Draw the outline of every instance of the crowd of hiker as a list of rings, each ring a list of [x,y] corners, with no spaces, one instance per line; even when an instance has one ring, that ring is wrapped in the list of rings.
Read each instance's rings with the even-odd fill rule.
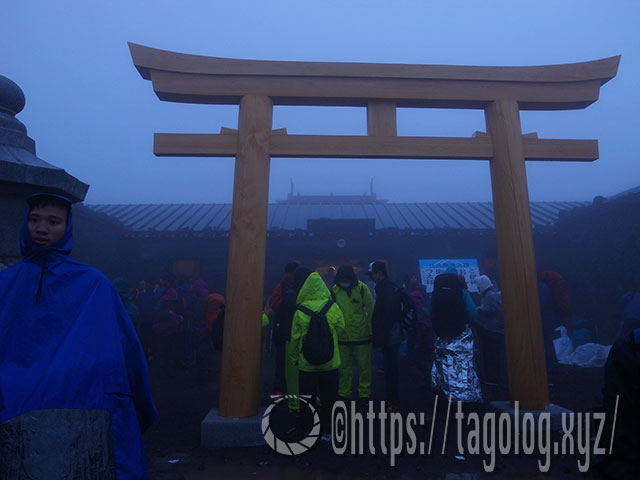
[[[328,429],[326,413],[336,399],[357,401],[363,409],[372,398],[372,379],[375,372],[384,378],[384,399],[387,412],[400,411],[402,404],[398,387],[401,374],[415,375],[425,387],[453,399],[468,402],[482,402],[482,389],[492,385],[506,387],[508,383],[502,296],[495,279],[482,275],[467,279],[452,266],[438,274],[428,290],[416,272],[405,274],[402,283],[396,283],[389,277],[386,262],[372,261],[365,270],[347,264],[318,273],[292,260],[285,265],[282,278],[265,300],[260,322],[263,327],[263,356],[274,355],[272,395],[289,395],[288,404],[293,412],[300,410],[298,395],[307,395],[321,404],[323,431]],[[223,347],[225,298],[222,294],[208,291],[204,280],[181,278],[169,275],[157,281],[140,281],[132,289],[122,277],[113,282],[138,334],[148,361],[156,362],[167,376],[174,377],[182,371],[192,372],[195,380],[213,382],[212,359]],[[565,325],[578,345],[585,334],[575,322],[567,286],[561,274],[547,270],[540,273],[538,285],[545,361],[549,372],[554,372],[558,366],[553,340],[558,336],[557,327]],[[621,300],[621,315],[626,335],[633,329],[636,303],[640,295],[630,291]]]
[[[21,234],[24,261],[0,274],[3,309],[0,318],[0,377],[3,383],[0,394],[0,434],[10,439],[1,443],[3,459],[17,458],[13,450],[33,451],[32,441],[47,438],[57,425],[78,424],[77,428],[59,440],[70,448],[61,455],[70,466],[75,460],[74,447],[85,436],[99,431],[101,440],[88,453],[106,458],[104,464],[74,465],[84,472],[114,469],[109,446],[116,452],[115,470],[144,476],[145,466],[140,435],[158,415],[152,402],[146,362],[154,362],[169,378],[190,370],[196,380],[213,381],[212,362],[216,351],[223,351],[225,300],[223,294],[209,291],[204,280],[180,278],[170,275],[157,281],[139,281],[133,288],[124,277],[108,282],[97,270],[69,259],[72,241],[71,201],[58,195],[40,194],[30,198]],[[285,405],[300,435],[315,427],[302,403],[304,398],[319,414],[319,431],[323,439],[330,439],[330,413],[336,400],[353,401],[364,409],[372,398],[372,372],[385,376],[383,399],[387,413],[402,411],[403,403],[398,386],[408,364],[428,388],[455,401],[483,402],[483,390],[488,384],[506,384],[505,326],[500,288],[486,274],[467,279],[452,266],[436,276],[428,290],[415,271],[405,275],[402,285],[391,280],[385,261],[372,261],[365,270],[347,264],[320,273],[294,262],[286,263],[283,278],[263,304],[263,312],[255,320],[263,330],[262,354],[275,353],[273,395],[288,395]],[[603,406],[609,420],[606,427],[619,446],[615,454],[604,457],[595,470],[604,478],[632,478],[637,471],[638,425],[638,380],[640,360],[640,293],[632,290],[621,297],[619,306],[620,338],[614,344],[606,364]],[[559,366],[553,342],[558,325],[563,325],[577,345],[590,334],[574,317],[567,284],[559,273],[548,270],[540,272],[538,286],[545,360],[550,373]],[[0,471],[6,473],[22,468],[22,464],[0,461]],[[28,460],[30,468],[47,468],[45,463]],[[65,372],[66,383],[56,382],[57,371]],[[126,436],[129,441],[113,441],[112,435]],[[33,337],[32,344],[14,341]],[[109,417],[114,429],[107,428]]]
[[[468,279],[452,266],[437,275],[428,290],[416,272],[405,274],[402,283],[395,283],[389,276],[385,262],[372,261],[365,270],[349,265],[329,268],[321,274],[293,261],[285,264],[283,277],[264,301],[264,309],[260,321],[263,328],[263,358],[271,353],[274,358],[272,395],[288,395],[286,405],[291,416],[299,418],[297,435],[311,429],[311,424],[299,399],[306,398],[319,412],[322,439],[330,439],[330,412],[335,400],[356,401],[357,408],[364,410],[372,398],[372,379],[375,373],[384,377],[384,401],[388,413],[400,411],[403,403],[399,391],[400,375],[413,375],[434,393],[464,402],[483,402],[483,389],[492,385],[506,387],[508,382],[502,295],[496,279],[481,275]],[[140,338],[147,359],[158,363],[167,376],[173,377],[181,370],[192,370],[196,380],[213,381],[211,361],[215,351],[222,352],[225,300],[222,294],[207,291],[205,281],[167,276],[157,282],[141,280],[134,289],[121,277],[113,282]],[[614,345],[607,363],[604,408],[612,410],[618,394],[630,404],[618,414],[624,416],[633,402],[628,385],[637,383],[640,342],[640,292],[629,291],[620,298],[617,317],[621,325],[619,339]],[[547,269],[538,275],[538,288],[545,360],[549,374],[559,367],[553,340],[559,336],[558,327],[563,326],[576,347],[591,341],[591,331],[574,315],[566,282],[559,273]],[[616,438],[633,447],[635,440],[629,438],[638,429],[633,417],[616,430]],[[623,464],[608,457],[595,468],[605,479],[608,471],[619,473]]]
[[[115,472],[125,478],[145,478],[146,470],[141,434],[156,419],[146,362],[156,362],[169,377],[190,369],[198,380],[212,381],[211,361],[214,350],[223,351],[225,299],[222,294],[208,291],[205,281],[168,276],[156,282],[142,281],[132,288],[123,277],[109,282],[100,272],[69,257],[72,244],[72,201],[57,194],[43,193],[30,196],[21,232],[22,261],[0,274],[0,477],[13,478],[26,468],[45,479],[72,470],[77,478],[109,478]],[[273,394],[288,394],[287,410],[300,417],[299,429],[303,434],[310,424],[301,412],[302,398],[319,410],[321,437],[330,438],[329,416],[336,399],[355,400],[363,407],[371,398],[373,370],[384,376],[384,400],[387,412],[396,412],[404,406],[398,387],[405,356],[434,392],[462,402],[482,402],[484,385],[506,383],[505,326],[500,288],[486,275],[466,279],[452,266],[436,276],[428,292],[415,272],[407,274],[401,286],[390,278],[385,262],[373,260],[363,272],[350,265],[327,269],[322,275],[293,261],[285,266],[284,276],[256,319],[263,332],[263,350],[276,352]],[[611,348],[605,367],[603,394],[607,436],[616,442],[616,450],[596,464],[599,478],[638,478],[640,339],[640,291],[628,291],[619,301],[620,336]],[[553,372],[558,363],[553,342],[557,325],[563,325],[577,345],[589,338],[588,329],[574,318],[568,287],[560,274],[549,270],[540,272],[538,286],[546,367]],[[82,462],[78,459],[99,458],[99,462]]]

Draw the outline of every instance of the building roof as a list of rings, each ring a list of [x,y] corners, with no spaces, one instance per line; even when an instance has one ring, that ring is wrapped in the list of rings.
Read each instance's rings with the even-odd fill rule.
[[[379,200],[373,202],[351,203],[289,203],[285,202],[268,204],[268,231],[295,231],[308,230],[308,220],[327,219],[331,220],[374,219],[376,230],[401,230],[424,231],[443,229],[468,230],[491,230],[495,229],[492,202],[444,203],[388,203]],[[230,230],[231,204],[102,204],[104,205],[85,205],[94,211],[106,214],[120,220],[126,230],[133,233],[226,231]],[[552,226],[558,218],[561,212],[589,204],[589,202],[531,202],[532,227],[541,228]]]

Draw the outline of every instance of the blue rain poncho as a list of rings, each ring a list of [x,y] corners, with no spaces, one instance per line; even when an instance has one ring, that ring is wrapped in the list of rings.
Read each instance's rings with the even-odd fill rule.
[[[58,466],[66,472],[83,470],[77,465],[88,459],[82,457],[82,447],[61,440],[60,446],[51,447],[37,437],[39,428],[44,439],[52,433],[46,426],[50,419],[64,417],[57,425],[65,432],[79,430],[92,431],[92,426],[82,425],[103,415],[110,459],[91,459],[110,465],[108,474],[102,478],[113,478],[114,468],[117,479],[148,478],[141,433],[158,417],[151,395],[146,361],[134,328],[113,285],[96,269],[73,260],[68,256],[72,245],[72,223],[70,211],[65,234],[54,246],[40,247],[32,241],[27,226],[27,213],[21,229],[21,250],[24,258],[20,263],[0,273],[0,428],[2,433],[0,466],[7,472],[12,468],[25,470]],[[34,445],[44,445],[48,448],[44,459],[30,453]],[[73,458],[64,460],[56,457],[65,454]],[[87,412],[99,412],[97,416],[87,416]],[[31,465],[32,460],[41,466]]]

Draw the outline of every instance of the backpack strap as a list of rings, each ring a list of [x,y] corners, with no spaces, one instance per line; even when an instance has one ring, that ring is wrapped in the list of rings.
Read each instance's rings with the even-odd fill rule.
[[[301,311],[307,315],[310,316],[311,316],[318,312],[316,312],[305,306],[300,304],[298,304],[296,309]]]
[[[301,304],[297,305],[297,310],[299,310],[308,315],[311,316],[316,314],[325,315],[334,303],[333,299],[329,299],[320,311],[315,311]]]
[[[335,302],[331,299],[329,299],[322,308],[319,313],[321,315],[326,315],[326,314],[333,304]]]

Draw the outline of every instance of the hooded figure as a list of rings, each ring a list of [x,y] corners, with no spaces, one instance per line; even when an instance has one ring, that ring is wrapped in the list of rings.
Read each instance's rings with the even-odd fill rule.
[[[299,394],[312,396],[311,404],[315,405],[315,399],[318,395],[322,404],[320,415],[322,430],[327,435],[330,430],[330,415],[333,404],[337,396],[340,360],[337,338],[344,327],[344,320],[340,307],[333,302],[326,313],[326,320],[333,336],[333,357],[325,363],[320,365],[312,364],[305,356],[303,350],[304,339],[308,333],[311,316],[298,309],[293,318],[290,341],[290,347],[288,351],[290,362],[298,367],[299,373]],[[320,312],[331,299],[331,295],[322,278],[318,273],[314,272],[308,276],[301,288],[297,298],[298,304],[314,312]]]
[[[477,340],[477,365],[482,379],[487,382],[506,385],[506,355],[504,337],[503,312],[501,291],[496,288],[490,278],[484,274],[475,278],[481,303],[477,308],[477,314],[474,321],[474,334]]]
[[[364,283],[358,280],[352,265],[342,265],[337,271],[333,288],[335,299],[343,313],[345,325],[344,329],[338,336],[339,349],[341,362],[339,373],[339,396],[348,399],[352,399],[352,373],[354,360],[358,367],[359,374],[358,385],[358,396],[363,401],[368,400],[371,396],[372,342],[371,318],[373,313],[374,301],[370,290]]]
[[[63,197],[45,194],[30,198],[30,206],[20,232],[23,261],[0,274],[0,478],[23,479],[76,478],[147,479],[146,461],[141,435],[157,417],[150,390],[147,367],[142,349],[131,321],[114,286],[98,270],[68,258],[72,245],[71,201]]]

